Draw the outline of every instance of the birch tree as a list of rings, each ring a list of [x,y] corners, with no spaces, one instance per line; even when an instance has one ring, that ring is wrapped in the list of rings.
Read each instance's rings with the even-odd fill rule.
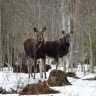
[[[74,0],[73,1],[73,2],[70,0],[69,1],[69,6],[70,10],[69,8],[70,12],[69,10],[70,22],[70,31],[73,31],[74,29],[74,16],[75,12],[76,8],[75,10],[74,5],[76,5],[76,1]],[[73,38],[71,38],[70,47],[70,58],[69,56],[70,60],[69,58],[70,61],[69,62],[71,67],[71,71],[73,71],[73,62],[74,64],[73,59],[74,61],[73,56],[73,39],[74,37],[72,35]]]
[[[68,18],[67,13],[68,8],[67,10],[68,6],[67,8],[68,5],[65,4],[67,3],[66,0],[62,0],[61,4],[62,2],[61,8],[62,20],[62,30],[65,30],[63,31],[68,32],[68,20],[69,22]],[[64,57],[64,55],[62,60],[63,70],[66,71],[66,62],[67,64],[66,59],[67,58],[69,57]]]
[[[92,45],[92,41],[91,34],[90,23],[91,25],[90,18],[90,0],[87,0],[87,4],[88,12],[88,26],[89,24],[88,29],[89,36],[90,48],[90,72],[93,72],[93,58]]]

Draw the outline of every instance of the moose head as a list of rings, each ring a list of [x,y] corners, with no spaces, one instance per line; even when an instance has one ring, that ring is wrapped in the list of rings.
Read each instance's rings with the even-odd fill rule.
[[[62,34],[64,34],[64,35],[63,39],[64,37],[67,43],[70,43],[72,34],[75,32],[71,31],[69,33],[65,33],[64,29],[63,31],[62,29]]]
[[[40,32],[35,26],[34,28],[34,32],[38,33],[37,34],[37,40],[40,44],[41,43],[44,41],[44,36],[43,35],[45,30],[46,32],[46,26],[44,26]]]

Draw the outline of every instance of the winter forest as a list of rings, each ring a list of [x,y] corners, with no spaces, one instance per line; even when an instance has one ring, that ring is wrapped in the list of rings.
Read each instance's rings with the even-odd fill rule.
[[[20,65],[19,67],[26,63],[24,47],[24,41],[27,39],[32,37],[37,38],[37,34],[34,31],[34,27],[38,28],[40,30],[45,26],[46,26],[46,30],[43,35],[45,39],[45,41],[53,41],[63,37],[62,32],[63,29],[66,33],[73,31],[71,38],[69,50],[67,55],[59,59],[59,65],[64,67],[62,71],[66,71],[70,70],[71,72],[75,71],[74,68],[77,68],[78,65],[82,66],[81,67],[81,73],[82,71],[84,75],[87,72],[92,73],[96,72],[96,21],[96,0],[0,0],[0,71],[3,71],[4,66],[5,67],[12,68],[13,66],[17,64],[21,64]],[[52,63],[56,68],[56,61],[52,58],[46,56],[46,60],[48,64],[52,67]],[[65,95],[68,96],[84,96],[82,95]],[[86,71],[86,65],[88,66]],[[92,95],[87,95],[90,96],[94,96]],[[54,95],[49,95],[52,96]]]

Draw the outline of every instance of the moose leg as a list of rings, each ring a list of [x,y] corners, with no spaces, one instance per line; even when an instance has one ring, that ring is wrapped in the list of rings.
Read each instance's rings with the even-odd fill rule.
[[[28,64],[28,70],[29,78],[32,77],[33,77],[32,72],[32,65],[33,63],[31,58],[29,58],[28,62],[27,60]]]
[[[57,56],[55,60],[56,60],[56,70],[57,70],[59,62],[59,57]]]
[[[39,60],[39,66],[40,74],[40,78],[43,78],[43,67],[41,57]]]
[[[56,71],[58,67],[58,59],[56,62]]]
[[[29,79],[30,77],[29,66],[29,60],[27,60],[27,65],[28,71]]]
[[[64,56],[62,59],[63,71],[67,72],[66,71],[66,58]]]
[[[37,71],[37,60],[38,59],[34,58],[34,78],[32,79],[35,79],[35,74]]]
[[[46,67],[45,62],[46,64],[46,58],[45,58],[43,59],[42,60],[44,65],[44,69],[45,79],[47,79],[46,74]]]
[[[32,71],[33,59],[30,59],[30,73],[31,77],[33,77],[32,72]]]

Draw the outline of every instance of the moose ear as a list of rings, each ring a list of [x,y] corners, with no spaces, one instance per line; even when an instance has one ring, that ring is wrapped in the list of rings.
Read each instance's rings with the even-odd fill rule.
[[[42,29],[42,32],[46,31],[46,27],[45,25]]]
[[[38,32],[38,30],[35,26],[34,28],[34,32]]]
[[[62,30],[62,34],[65,34],[65,32],[66,31]]]

